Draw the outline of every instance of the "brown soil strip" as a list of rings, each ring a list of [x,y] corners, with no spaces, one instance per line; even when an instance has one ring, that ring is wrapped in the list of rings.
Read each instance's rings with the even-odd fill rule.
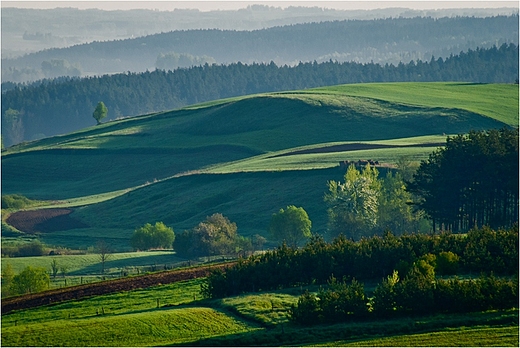
[[[70,209],[37,209],[39,210],[19,211],[12,214],[7,218],[6,222],[10,225],[21,231],[28,233],[36,233],[41,232],[46,233],[71,229],[82,228],[88,227],[89,226],[69,216],[74,211]]]
[[[208,276],[212,270],[223,269],[233,266],[237,262],[228,262],[228,263],[162,272],[133,277],[99,282],[58,289],[49,290],[44,292],[25,295],[1,300],[1,314],[3,315],[15,310],[27,309],[61,302],[71,300],[76,300],[88,297],[146,288],[163,284],[168,284]]]

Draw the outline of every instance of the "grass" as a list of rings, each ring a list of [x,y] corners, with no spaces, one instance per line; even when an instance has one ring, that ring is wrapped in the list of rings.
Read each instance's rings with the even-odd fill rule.
[[[190,342],[206,338],[255,331],[259,326],[250,323],[246,323],[215,308],[209,308],[200,303],[199,294],[201,279],[187,281],[127,292],[102,296],[76,301],[70,301],[55,305],[14,312],[2,317],[2,346],[143,346]],[[159,299],[159,308],[156,307]]]
[[[323,92],[330,93],[335,92],[339,94],[372,98],[397,103],[410,105],[419,105],[427,107],[435,107],[463,109],[496,119],[509,125],[518,127],[519,104],[511,102],[518,99],[519,85],[511,84],[483,84],[461,83],[440,83],[381,83],[357,84],[318,88],[311,90],[319,93]]]
[[[68,275],[74,276],[99,274],[101,269],[100,258],[98,254],[86,254],[84,255],[62,255],[48,256],[28,257],[2,258],[2,266],[10,264],[14,272],[18,273],[27,266],[36,267],[43,267],[51,271],[51,260],[56,260],[59,267],[66,267]],[[133,274],[136,268],[148,268],[154,265],[161,268],[165,265],[172,266],[181,264],[186,261],[177,257],[170,251],[156,251],[152,252],[139,252],[117,253],[111,254],[105,264],[106,274],[119,273],[125,269],[130,269]]]
[[[236,222],[242,235],[265,234],[271,215],[282,207],[291,204],[304,207],[309,214],[316,232],[325,232],[326,216],[323,198],[327,181],[341,179],[342,171],[334,168],[340,160],[373,159],[391,163],[404,154],[417,161],[425,158],[435,147],[382,149],[306,154],[272,157],[299,149],[313,149],[325,145],[354,142],[396,144],[439,142],[447,134],[464,133],[472,129],[500,128],[506,125],[518,125],[518,86],[501,84],[482,85],[446,83],[391,83],[387,84],[358,84],[327,87],[309,90],[239,97],[205,103],[178,110],[140,116],[107,123],[72,133],[14,146],[2,153],[2,193],[20,193],[30,198],[48,200],[48,207],[77,207],[72,215],[91,227],[45,234],[40,237],[48,244],[82,247],[93,245],[100,236],[106,237],[121,250],[128,247],[128,239],[135,228],[148,222],[163,221],[179,232],[193,227],[209,215],[220,212]]]
[[[423,347],[427,346],[450,347],[457,347],[461,346],[470,347],[518,347],[519,341],[519,326],[493,327],[483,327],[477,327],[453,329],[443,331],[406,335],[399,335],[388,337],[354,341],[345,340],[322,343],[311,346],[340,347],[344,347],[348,346],[357,347]]]
[[[518,346],[518,309],[496,311],[411,318],[302,327],[288,321],[288,307],[296,302],[301,289],[297,288],[261,293],[251,293],[229,298],[212,300],[201,300],[199,292],[202,279],[187,281],[126,292],[101,296],[13,312],[2,316],[2,346],[154,346],[158,345],[247,346],[295,346],[386,346],[443,346],[476,346],[483,345]]]
[[[105,316],[88,319],[64,319],[51,322],[16,326],[2,330],[2,345],[7,346],[130,346],[161,345],[175,343],[183,343],[220,335],[241,333],[250,331],[255,328],[229,317],[225,314],[209,308],[180,308],[176,309],[160,309],[120,316]]]

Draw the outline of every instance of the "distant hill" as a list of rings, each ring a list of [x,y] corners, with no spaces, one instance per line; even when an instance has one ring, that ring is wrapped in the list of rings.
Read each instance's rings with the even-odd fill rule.
[[[445,134],[464,133],[472,129],[502,128],[510,124],[518,126],[518,85],[442,83],[394,83],[390,84],[357,84],[289,92],[255,95],[211,102],[174,111],[147,115],[110,122],[66,135],[49,138],[12,147],[2,154],[2,194],[18,193],[34,198],[52,200],[59,206],[86,206],[76,210],[71,216],[82,224],[80,229],[54,231],[41,236],[49,243],[59,244],[74,236],[75,241],[81,240],[90,246],[100,233],[118,245],[125,245],[134,228],[147,222],[164,221],[178,231],[192,227],[209,215],[219,211],[237,223],[241,234],[265,233],[271,214],[290,203],[307,209],[317,231],[323,232],[326,224],[326,212],[322,200],[327,180],[339,180],[345,171],[338,167],[338,161],[371,158],[392,164],[399,156],[407,155],[416,160],[424,158],[445,139]]]
[[[95,9],[81,10],[72,7],[41,10],[37,9],[25,9],[13,7],[2,7],[2,58],[12,58],[25,54],[51,48],[61,48],[94,41],[103,41],[124,39],[178,30],[203,29],[254,30],[293,24],[352,19],[370,20],[383,18],[414,17],[430,17],[435,18],[460,16],[488,17],[500,15],[509,15],[518,13],[518,8],[469,8],[414,11],[406,8],[386,8],[370,10],[339,10],[323,7],[312,7],[290,6],[284,9],[279,7],[260,5],[250,5],[239,10],[201,11],[194,9],[176,9],[172,11],[143,10],[109,11]],[[177,6],[172,2],[172,10]]]
[[[157,58],[165,54],[187,54],[194,57],[208,57],[220,64],[239,62],[251,64],[272,61],[279,65],[294,65],[300,62],[336,60],[340,62],[351,61],[359,62],[392,63],[407,62],[418,59],[429,60],[432,56],[444,58],[468,49],[487,48],[504,43],[518,44],[518,14],[509,16],[433,18],[429,17],[376,19],[372,20],[349,20],[295,24],[248,31],[212,29],[180,30],[133,38],[108,41],[100,41],[63,48],[48,49],[13,59],[2,59],[2,81],[12,81],[16,82],[36,80],[43,77],[99,75],[107,73],[138,72],[155,69]],[[178,66],[172,63],[171,70]]]
[[[438,58],[426,62],[418,61],[405,64],[391,65],[328,62],[324,63],[301,63],[294,67],[278,66],[273,63],[245,65],[241,63],[226,65],[209,65],[166,72],[160,71],[111,75],[95,78],[48,80],[26,86],[2,84],[6,90],[2,95],[2,133],[4,145],[9,146],[23,141],[69,132],[95,124],[92,113],[97,103],[102,100],[109,108],[108,119],[112,119],[178,108],[188,105],[218,99],[258,93],[309,88],[347,83],[417,81],[459,81],[485,83],[513,83],[518,77],[518,46],[505,44],[499,47],[471,50],[444,59]]]

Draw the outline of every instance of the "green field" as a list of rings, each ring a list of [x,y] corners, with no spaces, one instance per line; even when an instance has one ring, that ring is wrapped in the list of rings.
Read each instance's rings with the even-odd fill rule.
[[[458,315],[409,318],[372,322],[363,322],[305,327],[292,324],[288,319],[288,308],[297,301],[301,288],[287,289],[274,292],[249,294],[218,300],[202,300],[199,293],[201,278],[172,284],[91,298],[14,312],[2,316],[2,346],[148,346],[161,345],[248,346],[318,345],[329,346],[396,346],[479,346],[483,345],[518,346],[518,310],[475,313]]]
[[[266,231],[271,215],[282,207],[291,204],[304,207],[312,220],[314,232],[324,233],[326,226],[326,213],[323,198],[327,181],[341,179],[344,170],[338,167],[338,161],[372,158],[391,166],[402,155],[416,161],[424,159],[444,141],[446,135],[478,130],[518,125],[518,85],[450,83],[377,83],[345,85],[279,93],[270,93],[225,99],[165,112],[141,116],[110,122],[69,134],[17,145],[2,152],[2,190],[4,194],[18,193],[34,199],[47,200],[46,206],[77,207],[71,216],[85,224],[87,228],[63,230],[43,234],[39,237],[47,244],[83,248],[93,245],[98,238],[108,238],[119,251],[129,250],[128,239],[135,228],[149,222],[162,221],[179,233],[194,226],[208,216],[218,211],[237,223],[239,233],[247,236],[257,233],[267,236]],[[356,150],[328,151],[327,147],[351,144],[402,146]],[[414,144],[423,147],[402,147]]]
[[[85,254],[83,255],[62,255],[48,256],[28,257],[2,258],[2,265],[10,264],[14,272],[18,273],[27,266],[36,267],[43,267],[50,270],[51,261],[56,260],[58,265],[66,267],[68,275],[80,275],[99,274],[101,269],[100,256],[97,254]],[[117,273],[126,268],[132,269],[132,274],[137,267],[149,267],[155,265],[162,268],[165,264],[169,267],[184,263],[184,259],[176,257],[174,253],[170,251],[154,251],[152,252],[139,252],[117,253],[110,254],[105,264],[105,270],[106,274]]]
[[[495,328],[485,327],[479,327],[452,329],[444,331],[423,333],[422,334],[398,335],[392,337],[378,338],[366,340],[350,341],[335,341],[311,346],[342,347],[348,346],[359,347],[420,347],[427,346],[458,347],[462,346],[471,347],[517,347],[519,342],[519,330],[518,326],[496,327]]]

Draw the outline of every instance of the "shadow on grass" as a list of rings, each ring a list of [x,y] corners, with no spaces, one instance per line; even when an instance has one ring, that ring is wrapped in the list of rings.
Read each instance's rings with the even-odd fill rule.
[[[331,325],[301,326],[294,324],[286,324],[245,333],[222,336],[199,340],[194,342],[183,343],[182,346],[235,346],[239,347],[252,346],[277,346],[296,345],[300,346],[320,344],[329,345],[338,341],[345,341],[342,343],[353,343],[360,341],[400,335],[416,334],[447,330],[460,327],[481,326],[503,326],[518,325],[518,310],[481,312],[464,314],[438,315],[426,317],[417,317],[413,318],[405,317],[389,320],[344,323]]]

